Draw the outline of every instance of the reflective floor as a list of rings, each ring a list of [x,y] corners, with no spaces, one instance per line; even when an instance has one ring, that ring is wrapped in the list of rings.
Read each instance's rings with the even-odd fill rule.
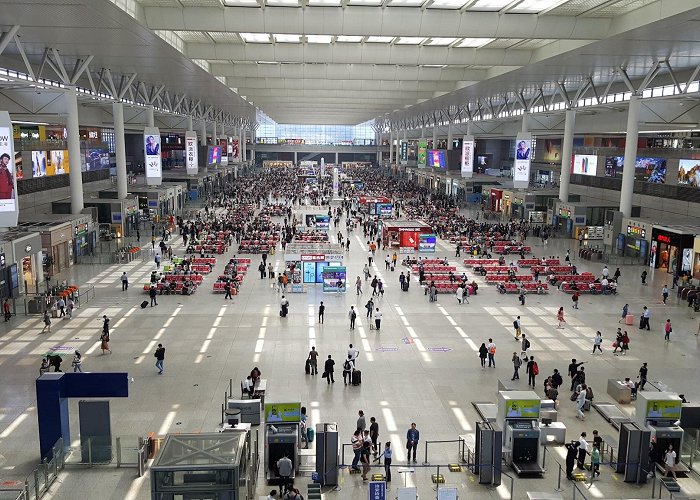
[[[421,440],[415,472],[394,475],[391,499],[400,484],[416,485],[421,498],[436,498],[430,478],[436,466],[458,461],[456,443],[429,444],[427,461],[432,465],[424,468],[426,441],[452,440],[474,431],[478,416],[471,401],[496,401],[497,379],[509,380],[512,374],[511,355],[518,345],[512,337],[514,316],[519,314],[541,372],[535,390],[543,396],[542,381],[555,367],[564,373],[572,356],[583,361],[598,402],[611,400],[606,393],[607,378],[635,377],[643,360],[649,363],[649,381],[658,381],[693,401],[700,400],[698,322],[672,293],[668,306],[661,303],[661,289],[671,276],[652,271],[646,287],[639,286],[642,267],[623,267],[619,296],[582,296],[579,310],[572,310],[570,297],[556,290],[545,296],[528,296],[526,306],[520,306],[515,295],[500,295],[478,276],[479,294],[460,306],[452,295],[440,295],[436,303],[430,303],[415,280],[406,294],[399,290],[398,273],[385,270],[382,260],[373,271],[386,282],[386,295],[376,300],[384,315],[381,333],[369,329],[363,308],[372,292],[368,285],[360,297],[353,289],[344,295],[326,294],[312,284],[304,294],[289,294],[290,315],[282,320],[278,314],[280,295],[269,280],[259,278],[256,256],[239,295],[228,301],[211,292],[213,282],[233,252],[227,253],[193,296],[158,296],[158,306],[141,309],[138,304],[147,298],[141,287],[154,267],[152,261],[110,266],[74,266],[69,272],[72,282],[95,285],[96,297],[77,311],[72,320],[55,319],[50,333],[41,334],[41,318],[18,316],[0,326],[0,481],[23,479],[37,464],[38,441],[34,386],[42,354],[57,346],[84,351],[84,371],[127,371],[132,380],[128,399],[111,399],[112,431],[117,436],[213,431],[220,424],[222,400],[232,378],[234,386],[256,365],[268,381],[267,401],[300,401],[309,408],[310,422],[338,422],[344,443],[350,440],[359,408],[379,422],[381,442],[392,441],[395,465],[406,465],[405,436],[411,422],[417,422]],[[137,479],[134,468],[68,469],[53,487],[51,498],[150,499],[149,477]],[[577,483],[586,498],[652,498],[651,485],[629,486],[606,466],[593,485]],[[631,326],[629,355],[613,356],[611,347],[623,303],[627,302],[636,320],[645,304],[652,312],[650,333]],[[512,484],[507,476],[499,488],[482,487],[471,473],[441,470],[448,486],[457,486],[461,498],[509,498]],[[563,448],[550,446],[544,479],[513,479],[513,498],[526,499],[528,491],[555,491],[560,461],[563,465]],[[593,410],[583,422],[576,419],[574,406],[563,393],[558,419],[567,425],[567,438],[577,438],[582,430],[615,435],[614,429]],[[336,361],[336,383],[329,386],[323,378],[304,375],[304,362],[311,345],[316,347],[323,359],[330,353]],[[356,365],[363,371],[361,387],[343,385],[340,365],[351,342],[361,351]],[[367,486],[360,477],[342,470],[340,490],[325,492],[328,498],[367,498]],[[367,252],[361,233],[352,235],[346,262],[350,283],[362,272]],[[543,249],[540,239],[530,238],[536,256],[563,256],[569,247],[575,256],[578,242],[555,238]],[[476,349],[491,336],[497,346],[496,368],[481,370]],[[112,317],[112,354],[100,355],[99,340],[102,314]],[[152,353],[159,342],[166,346],[165,373],[158,376]],[[437,253],[464,269],[451,246],[439,241]],[[696,475],[680,481],[686,494],[700,494]],[[580,271],[600,273],[603,264],[574,259]],[[603,355],[591,355],[596,329],[604,333]],[[73,440],[78,436],[77,401],[70,401]],[[348,310],[352,304],[360,310],[355,331],[349,329]],[[673,320],[672,342],[663,341],[663,323],[667,317]],[[316,324],[316,307],[322,299],[327,307],[324,325]],[[556,310],[563,305],[566,312],[566,328],[557,330]],[[132,286],[122,293],[119,277],[126,270]],[[562,479],[563,498],[572,498],[572,484]],[[270,256],[276,271],[283,270],[282,254]],[[264,496],[271,489],[261,481],[257,493]],[[527,389],[526,376],[511,384]],[[183,252],[179,236],[173,245],[176,254]],[[63,367],[69,371],[71,356],[66,355]]]

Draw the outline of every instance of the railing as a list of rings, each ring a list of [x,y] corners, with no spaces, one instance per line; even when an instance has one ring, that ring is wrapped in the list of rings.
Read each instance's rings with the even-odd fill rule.
[[[428,450],[429,444],[448,443],[458,443],[458,455],[463,452],[464,444],[464,439],[454,439],[452,440],[439,440],[425,441],[425,453],[424,457],[423,465],[430,465],[428,458]]]

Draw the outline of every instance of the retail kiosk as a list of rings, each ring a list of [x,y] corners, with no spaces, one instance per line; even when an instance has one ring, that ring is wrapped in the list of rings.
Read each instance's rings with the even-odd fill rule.
[[[544,469],[539,465],[540,439],[539,417],[540,413],[540,397],[533,391],[499,391],[498,400],[498,416],[497,421],[503,431],[503,439],[504,447],[511,450],[509,464],[519,476],[538,476],[544,473]]]
[[[293,292],[304,292],[304,285],[317,283],[324,284],[324,271],[327,267],[343,269],[344,251],[340,245],[326,242],[319,243],[309,242],[299,242],[287,245],[285,252],[285,269],[291,270],[292,276],[291,283]],[[345,283],[345,277],[342,282]]]
[[[387,247],[392,249],[399,248],[403,252],[405,248],[412,252],[419,249],[420,234],[434,234],[430,225],[419,221],[393,220],[383,220],[381,223],[382,241],[387,243]]]

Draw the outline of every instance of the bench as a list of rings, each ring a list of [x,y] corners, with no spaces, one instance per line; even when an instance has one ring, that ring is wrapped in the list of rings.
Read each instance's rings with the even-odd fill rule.
[[[466,267],[481,266],[495,266],[499,265],[499,259],[480,259],[474,258],[472,259],[464,259],[464,264]]]
[[[185,284],[181,282],[176,282],[175,287],[175,291],[174,289],[175,294],[182,294],[183,289]],[[166,291],[170,290],[169,286],[164,288],[165,285],[161,283],[156,283],[156,289],[160,294],[161,290]],[[147,293],[149,293],[151,288],[151,284],[144,284],[143,290]],[[197,284],[195,284],[189,288],[189,295],[195,292],[197,288]]]
[[[535,278],[531,275],[517,275],[512,278],[507,275],[488,274],[484,277],[487,283],[510,282],[533,282]]]
[[[518,259],[517,262],[518,266],[522,267],[539,266],[543,265],[541,259],[532,258],[530,259]],[[560,265],[559,259],[545,259],[545,265],[550,266],[556,266]]]
[[[223,282],[215,282],[213,285],[213,292],[216,293],[224,293],[225,291],[225,283]],[[238,292],[236,287],[232,285],[231,288],[231,294],[236,296]]]

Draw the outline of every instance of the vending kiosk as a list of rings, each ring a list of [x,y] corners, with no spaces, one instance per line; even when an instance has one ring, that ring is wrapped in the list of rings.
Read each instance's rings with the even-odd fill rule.
[[[498,402],[498,415],[497,420],[503,430],[503,439],[504,447],[511,450],[510,459],[510,465],[519,476],[530,476],[543,474],[544,470],[539,464],[540,438],[539,418],[540,412],[540,399],[534,391],[499,391]]]
[[[268,484],[279,479],[277,461],[286,455],[292,462],[293,468],[292,480],[298,471],[300,462],[299,452],[301,448],[301,444],[299,427],[301,420],[301,402],[291,403],[265,403],[264,462]]]

